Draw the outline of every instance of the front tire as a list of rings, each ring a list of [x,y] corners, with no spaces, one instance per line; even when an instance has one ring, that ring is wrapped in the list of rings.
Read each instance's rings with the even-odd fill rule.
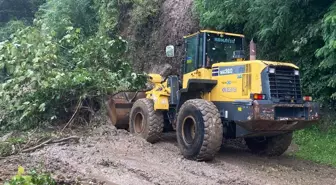
[[[246,144],[249,149],[254,153],[259,155],[268,156],[279,156],[283,154],[288,148],[290,145],[292,141],[292,133],[285,133],[287,134],[283,134],[275,136],[267,137],[249,138],[245,138]]]
[[[187,101],[183,104],[178,114],[177,123],[177,138],[179,147],[184,157],[188,159],[200,161],[208,161],[213,159],[215,155],[220,149],[222,143],[223,135],[223,126],[221,121],[219,112],[216,106],[211,102],[205,100],[199,99],[196,99]]]
[[[135,102],[132,108],[130,115],[130,120],[129,124],[130,132],[137,136],[144,138],[147,142],[154,143],[159,141],[161,137],[163,130],[164,126],[164,122],[163,113],[159,111],[155,111],[154,108],[154,104],[153,100],[144,98],[146,99],[140,99]]]

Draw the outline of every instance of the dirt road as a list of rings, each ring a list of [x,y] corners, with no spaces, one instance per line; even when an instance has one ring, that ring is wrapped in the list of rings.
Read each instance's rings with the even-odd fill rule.
[[[157,184],[208,184],[231,184],[233,185],[250,184],[256,185],[273,184],[279,185],[284,184],[336,184],[336,169],[329,167],[295,159],[288,156],[284,156],[276,158],[263,158],[250,154],[244,149],[224,148],[214,161],[209,163],[191,161],[183,159],[179,152],[175,138],[171,135],[165,136],[160,143],[153,145],[132,136],[128,133],[124,131],[118,131],[111,127],[107,126],[103,126],[91,132],[86,133],[79,143],[70,143],[66,145],[51,145],[33,153],[18,156],[14,156],[6,159],[0,160],[0,181],[15,173],[16,165],[22,165],[27,168],[37,167],[49,169],[55,176],[58,180],[71,184],[78,182],[78,184],[117,184],[121,185],[136,184],[142,185]]]

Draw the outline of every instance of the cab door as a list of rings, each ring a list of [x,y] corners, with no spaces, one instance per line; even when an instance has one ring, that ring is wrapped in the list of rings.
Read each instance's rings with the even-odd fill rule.
[[[199,34],[196,35],[188,37],[185,39],[186,49],[186,58],[184,64],[184,69],[183,74],[187,74],[192,72],[198,68],[198,65],[197,67],[199,57],[198,56]]]

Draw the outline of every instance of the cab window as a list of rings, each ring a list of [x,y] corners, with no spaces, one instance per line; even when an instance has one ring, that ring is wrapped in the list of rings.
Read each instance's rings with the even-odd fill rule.
[[[206,46],[206,54],[207,52],[206,61],[206,66],[211,68],[212,64],[213,64],[221,62],[228,62],[233,61],[233,55],[235,51],[244,49],[243,48],[243,38],[225,35],[213,34],[208,33],[207,35]]]
[[[190,37],[186,39],[186,49],[187,47],[186,55],[185,68],[184,73],[188,73],[193,71],[197,69],[195,69],[198,57],[197,56],[197,51],[198,39],[197,34],[196,36]]]
[[[192,37],[187,38],[186,40],[187,58],[186,56],[185,68],[184,73],[189,73],[199,68],[205,67],[204,66],[203,58],[204,54],[204,34],[200,34]]]

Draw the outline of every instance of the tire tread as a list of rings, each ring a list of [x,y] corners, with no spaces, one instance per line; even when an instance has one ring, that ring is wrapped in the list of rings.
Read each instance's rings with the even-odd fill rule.
[[[204,122],[204,138],[200,151],[198,155],[194,156],[194,159],[198,161],[208,161],[214,159],[216,153],[220,150],[222,142],[223,136],[223,126],[221,121],[219,112],[216,106],[211,102],[201,99],[192,99],[194,100],[189,100],[184,103],[181,108],[180,111],[181,112],[188,108],[191,105],[195,107],[201,112]]]
[[[159,141],[161,138],[163,132],[164,124],[164,120],[162,112],[154,110],[154,104],[153,100],[145,98],[137,100],[134,104],[133,107],[142,107],[140,108],[148,111],[148,118],[144,118],[147,119],[148,129],[148,134],[145,139],[149,142],[151,143],[155,143]],[[130,115],[134,114],[133,113],[133,108],[132,110]],[[131,123],[132,120],[130,120],[130,124]],[[132,128],[131,125],[130,126],[130,128]]]

